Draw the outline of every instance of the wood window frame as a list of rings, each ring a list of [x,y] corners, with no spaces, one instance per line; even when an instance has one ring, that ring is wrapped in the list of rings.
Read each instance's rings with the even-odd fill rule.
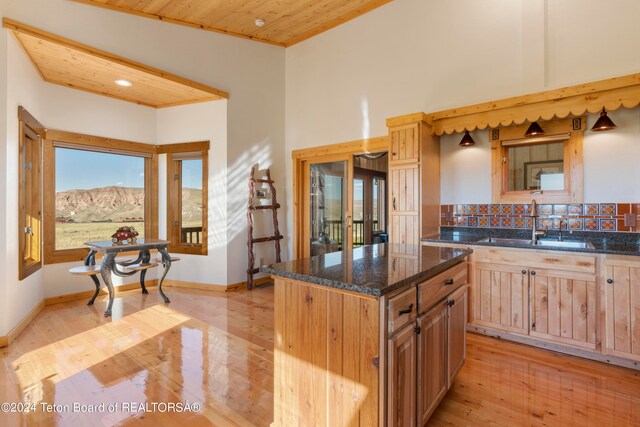
[[[111,150],[117,155],[119,150],[144,154],[152,156],[144,158],[145,175],[144,179],[145,191],[145,236],[151,238],[157,238],[158,234],[158,161],[157,150],[154,145],[56,130],[46,130],[46,137],[43,142],[44,148],[44,231],[44,264],[51,264],[78,261],[82,260],[87,256],[88,248],[80,248],[56,250],[55,241],[55,204],[56,200],[55,181],[55,142],[72,144],[80,148],[87,147],[88,151],[95,151],[95,147],[102,149],[107,153]]]
[[[586,117],[576,117],[539,122],[545,132],[545,136],[560,136],[568,134],[568,138],[564,142],[564,175],[565,185],[563,190],[531,191],[508,191],[508,148],[502,142],[524,139],[524,134],[529,127],[529,123],[510,127],[489,129],[489,139],[491,143],[492,157],[492,202],[497,204],[530,203],[532,198],[541,203],[582,203],[584,175],[583,168],[583,141],[586,128]]]
[[[195,142],[161,145],[157,147],[158,154],[166,154],[167,176],[167,212],[166,227],[167,239],[171,242],[168,246],[169,252],[196,255],[208,255],[208,181],[209,177],[208,168],[208,153],[210,146],[210,141]],[[182,183],[181,179],[175,179],[176,176],[181,177],[181,169],[180,160],[175,160],[174,155],[178,153],[189,153],[191,152],[200,152],[202,161],[202,241],[198,244],[182,243],[180,226],[181,208],[181,199]]]
[[[18,206],[19,266],[18,270],[19,280],[24,279],[41,269],[42,263],[42,141],[45,136],[45,128],[26,110],[21,105],[18,109],[19,131],[19,153]],[[27,170],[31,170],[31,174],[26,174]]]

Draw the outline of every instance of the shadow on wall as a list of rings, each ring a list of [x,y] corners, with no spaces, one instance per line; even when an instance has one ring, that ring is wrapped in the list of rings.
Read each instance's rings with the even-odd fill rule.
[[[244,151],[229,169],[227,176],[228,178],[228,199],[229,213],[226,241],[230,242],[239,235],[243,234],[243,241],[246,234],[247,227],[246,210],[248,201],[249,185],[249,179],[252,166],[257,163],[264,169],[271,167],[272,163],[271,156],[271,148],[267,140],[264,141]]]
[[[209,212],[208,225],[208,245],[210,250],[220,249],[226,247],[227,243],[227,228],[223,225],[227,217],[227,205],[226,201],[227,187],[227,168],[221,168],[211,178],[208,199]],[[212,166],[210,161],[209,167]]]

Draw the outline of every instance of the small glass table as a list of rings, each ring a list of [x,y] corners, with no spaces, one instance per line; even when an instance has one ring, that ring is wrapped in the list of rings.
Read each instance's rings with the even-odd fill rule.
[[[109,300],[107,308],[104,314],[105,317],[110,317],[112,313],[112,307],[115,293],[111,278],[111,273],[121,277],[128,277],[137,274],[138,270],[124,271],[119,270],[116,263],[116,256],[120,253],[124,252],[139,251],[138,257],[133,261],[121,264],[124,267],[131,266],[135,264],[150,264],[150,250],[156,249],[161,255],[161,261],[164,268],[164,271],[158,283],[158,288],[160,295],[165,303],[170,303],[169,299],[164,293],[162,289],[163,282],[171,266],[171,257],[168,252],[167,247],[170,242],[168,241],[150,238],[142,238],[130,243],[114,243],[110,241],[88,242],[84,244],[91,249],[84,261],[84,266],[91,266],[95,265],[95,257],[96,253],[103,253],[104,255],[100,269],[100,273],[109,293]],[[100,291],[100,285],[99,280],[95,274],[90,276],[96,285],[96,290],[88,305],[92,305]],[[148,293],[144,283],[147,269],[142,269],[140,272],[140,282],[143,295]]]

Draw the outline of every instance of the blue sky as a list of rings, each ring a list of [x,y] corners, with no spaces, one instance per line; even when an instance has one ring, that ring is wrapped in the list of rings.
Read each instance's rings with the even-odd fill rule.
[[[183,182],[183,187],[190,188],[195,188],[202,189],[202,160],[182,160],[182,168],[183,174],[182,178]]]
[[[60,192],[75,189],[88,189],[112,186],[133,187],[143,188],[144,184],[144,159],[139,157],[93,152],[62,148],[56,148],[56,191]],[[183,161],[183,186],[190,188],[201,188],[202,165],[200,161]]]

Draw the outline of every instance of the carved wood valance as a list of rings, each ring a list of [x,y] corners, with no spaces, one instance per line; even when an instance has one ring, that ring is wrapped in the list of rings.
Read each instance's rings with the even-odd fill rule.
[[[614,111],[621,107],[634,108],[640,104],[640,73],[629,75],[515,97],[432,113],[427,115],[427,120],[433,127],[433,132],[437,135],[459,133],[468,130],[491,128],[541,120],[549,120],[554,118],[564,118],[571,114],[575,116],[581,116],[586,112],[597,113],[604,107],[609,111]]]

